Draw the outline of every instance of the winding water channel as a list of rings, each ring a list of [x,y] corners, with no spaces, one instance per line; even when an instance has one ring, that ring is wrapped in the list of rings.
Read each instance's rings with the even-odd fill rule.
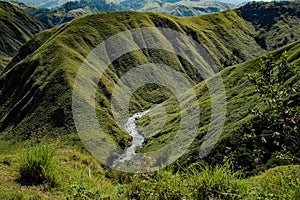
[[[120,156],[120,157],[114,164],[115,167],[118,163],[121,163],[130,160],[135,154],[136,147],[141,146],[143,146],[142,145],[144,141],[144,137],[140,134],[136,124],[136,120],[148,113],[151,110],[147,110],[145,111],[136,113],[131,117],[129,117],[125,125],[124,126],[125,130],[129,133],[128,134],[132,136],[132,144],[126,149],[124,154]]]

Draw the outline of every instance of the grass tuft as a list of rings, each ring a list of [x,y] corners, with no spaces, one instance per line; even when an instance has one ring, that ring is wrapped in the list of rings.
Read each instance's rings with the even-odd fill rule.
[[[46,184],[52,186],[56,185],[55,184],[55,177],[53,171],[53,160],[54,152],[53,148],[49,145],[41,144],[36,144],[35,146],[31,146],[26,149],[24,153],[21,157],[19,171],[19,177],[18,181],[23,185],[33,185]]]

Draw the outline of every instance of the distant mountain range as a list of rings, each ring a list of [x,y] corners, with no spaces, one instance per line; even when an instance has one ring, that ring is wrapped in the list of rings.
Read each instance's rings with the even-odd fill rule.
[[[196,1],[174,0],[167,0],[169,1],[161,0],[126,0],[119,2],[109,2],[106,0],[82,0],[78,1],[71,1],[64,4],[54,9],[45,8],[41,8],[31,3],[21,3],[15,2],[15,4],[22,8],[27,12],[41,20],[47,23],[48,25],[53,26],[69,21],[79,16],[86,14],[92,14],[100,12],[119,11],[130,10],[134,11],[151,12],[157,12],[167,14],[171,14],[177,16],[195,16],[209,13],[218,12],[223,10],[235,8],[236,6],[232,4],[213,1]]]
[[[235,7],[235,5],[227,3],[208,1],[187,1],[185,0],[169,2],[167,1],[153,1],[145,0],[143,1],[135,0],[137,4],[137,2],[141,2],[143,3],[140,8],[136,9],[139,11],[146,11],[157,12],[179,16],[194,16],[215,12],[217,12]],[[126,6],[129,9],[135,10],[135,7],[130,5],[137,5],[131,1],[127,1],[121,2],[120,5],[125,5],[124,7],[126,10]]]
[[[17,0],[18,2],[25,3],[32,3],[39,6],[39,7],[46,8],[55,8],[59,7],[68,2],[76,2],[76,0]],[[192,3],[200,3],[207,2],[212,4],[215,3],[219,2],[227,4],[240,5],[244,3],[251,2],[252,0],[205,0],[183,0],[189,4]],[[140,0],[107,0],[107,3],[120,4],[136,4],[136,2],[141,2],[142,5],[143,3],[144,5],[143,0],[139,1]],[[175,3],[181,1],[179,0],[158,0],[160,1],[154,0],[148,0],[144,2],[149,2],[150,4],[156,2],[160,2],[160,4],[171,3]],[[264,1],[271,1],[269,0],[263,0]],[[257,0],[257,1],[261,1],[261,0]]]
[[[8,0],[42,21],[46,22],[50,26],[52,27],[71,20],[79,16],[86,14],[92,14],[100,12],[121,11],[127,10],[147,12],[156,12],[178,16],[196,16],[204,14],[222,11],[228,9],[232,9],[244,5],[252,0],[229,0],[231,1],[219,0],[214,1],[206,0],[135,0],[81,0],[75,1],[71,0],[51,0],[47,1],[35,0],[15,0],[17,1]]]

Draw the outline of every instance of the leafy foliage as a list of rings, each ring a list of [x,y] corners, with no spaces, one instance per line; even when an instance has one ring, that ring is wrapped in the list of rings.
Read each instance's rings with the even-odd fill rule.
[[[68,192],[67,199],[75,199],[73,200],[80,199],[92,199],[97,198],[100,194],[99,195],[99,190],[94,191],[96,192],[89,191],[83,183],[79,183],[75,182],[76,183],[72,183],[70,188],[68,189],[67,194]]]
[[[287,60],[288,56],[285,52],[277,64],[272,57],[267,57],[262,59],[258,72],[251,75],[249,75],[249,80],[256,86],[256,90],[267,107],[266,113],[261,110],[256,111],[256,114],[261,122],[262,121],[269,133],[265,136],[274,138],[274,142],[278,145],[284,140],[296,147],[300,145],[299,124],[299,116],[300,108],[296,98],[300,91],[299,78],[300,74],[294,65],[288,64]],[[262,140],[266,140],[262,134]],[[281,142],[275,139],[276,138],[281,139]]]
[[[254,174],[260,171],[280,165],[295,163],[299,162],[299,105],[297,98],[299,98],[299,64],[293,60],[292,52],[287,53],[284,48],[279,51],[274,52],[274,56],[269,55],[261,58],[258,62],[254,62],[247,67],[257,70],[247,74],[247,78],[252,84],[252,88],[254,89],[253,98],[256,101],[246,105],[249,109],[249,116],[251,120],[245,122],[239,129],[234,131],[231,136],[223,140],[216,151],[220,155],[225,155],[230,157],[231,161],[237,169],[243,169],[246,175]]]
[[[258,69],[258,72],[248,75],[249,79],[255,86],[256,90],[264,104],[264,110],[258,109],[253,109],[252,112],[257,117],[248,127],[244,136],[244,141],[251,140],[247,142],[257,143],[255,150],[258,154],[256,158],[258,162],[264,162],[268,161],[267,166],[272,167],[281,164],[296,161],[299,159],[300,134],[299,119],[300,108],[299,103],[297,100],[300,91],[299,78],[299,72],[295,66],[287,62],[288,57],[286,52],[284,52],[278,62],[271,56],[262,59]]]

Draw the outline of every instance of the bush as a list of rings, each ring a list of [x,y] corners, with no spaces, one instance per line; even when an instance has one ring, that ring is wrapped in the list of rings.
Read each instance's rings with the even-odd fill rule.
[[[37,144],[37,145],[27,148],[24,153],[21,157],[19,171],[19,181],[20,183],[25,185],[29,185],[48,184],[52,186],[55,184],[55,178],[53,172],[53,159],[54,151],[49,145],[41,144]]]
[[[259,110],[253,113],[257,115],[263,127],[254,127],[257,132],[261,132],[261,138],[265,143],[271,140],[277,146],[284,144],[291,145],[296,149],[300,146],[299,127],[299,112],[300,110],[299,105],[296,99],[293,99],[300,93],[300,86],[298,80],[300,73],[294,65],[288,63],[288,56],[285,51],[278,62],[271,56],[262,59],[257,73],[248,75],[249,80],[254,84],[256,90],[263,102],[267,107],[267,111]],[[267,130],[266,135],[262,132]]]
[[[290,165],[288,166],[283,166],[274,168],[267,171],[258,176],[252,177],[249,180],[252,185],[247,192],[247,199],[251,199],[251,197],[254,199],[265,199],[263,200],[270,199],[289,199],[293,200],[300,199],[300,192],[299,188],[300,180],[300,170],[299,166],[295,165]]]
[[[300,106],[298,99],[300,90],[299,79],[300,74],[297,66],[288,62],[288,56],[286,52],[282,52],[281,58],[279,54],[274,57],[270,55],[260,60],[257,72],[247,75],[249,80],[254,86],[259,97],[257,101],[261,101],[261,107],[258,109],[254,107],[249,110],[256,116],[251,122],[246,124],[240,132],[243,134],[242,143],[240,143],[253,152],[248,161],[252,161],[253,165],[249,163],[246,169],[254,173],[261,168],[267,168],[274,167],[278,165],[297,163],[299,162],[300,140],[299,132],[300,128],[299,120]],[[240,147],[236,147],[233,154],[236,160],[237,166],[243,166],[244,162],[243,157],[239,156],[240,152],[238,151]]]

